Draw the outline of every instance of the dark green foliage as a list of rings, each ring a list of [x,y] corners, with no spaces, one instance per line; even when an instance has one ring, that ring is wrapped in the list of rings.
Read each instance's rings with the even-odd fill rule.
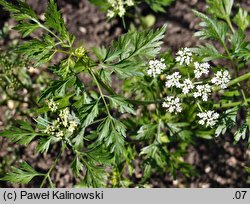
[[[102,51],[103,54],[100,53],[101,50],[99,50],[98,55],[99,59],[102,56],[104,57],[102,60],[105,66],[109,67],[121,77],[124,78],[137,75],[140,76],[142,75],[141,68],[145,66],[148,60],[154,58],[158,54],[160,50],[160,46],[163,42],[162,41],[164,34],[166,30],[166,25],[161,28],[155,31],[156,32],[150,31],[144,31],[140,32],[132,31],[119,38],[117,41],[113,42],[113,45],[106,52]]]
[[[165,7],[169,6],[174,0],[145,0],[146,3],[156,12],[165,12]]]
[[[15,127],[13,127],[8,130],[7,130],[0,132],[0,136],[5,137],[11,140],[12,141],[22,145],[27,145],[36,137],[43,134],[37,132],[33,129],[29,123],[22,121],[17,121],[17,122],[20,126],[19,128]]]
[[[36,116],[32,115],[37,125],[31,125],[27,122],[19,121],[17,126],[1,132],[0,136],[5,137],[21,145],[29,145],[33,140],[37,142],[36,152],[40,154],[45,153],[49,154],[56,149],[59,153],[45,175],[41,174],[25,163],[21,164],[19,168],[13,168],[12,172],[6,175],[2,180],[27,184],[36,176],[44,176],[41,188],[47,181],[52,188],[54,185],[50,175],[64,152],[71,152],[71,169],[74,175],[81,182],[76,186],[87,187],[120,187],[137,186],[129,181],[130,177],[134,174],[135,165],[139,164],[143,171],[143,177],[139,184],[145,184],[152,174],[164,175],[168,171],[174,178],[180,173],[186,176],[194,175],[194,170],[189,164],[185,163],[183,158],[191,142],[194,146],[194,137],[209,139],[232,132],[236,142],[247,139],[249,135],[250,121],[248,92],[242,82],[248,80],[250,75],[246,74],[242,77],[240,71],[246,67],[250,57],[249,52],[250,48],[245,31],[249,25],[248,14],[240,8],[234,19],[234,28],[231,21],[233,0],[223,1],[208,0],[211,17],[197,11],[193,13],[201,19],[201,28],[195,35],[201,38],[219,42],[223,50],[216,45],[206,43],[191,49],[194,53],[191,65],[186,67],[177,63],[171,51],[159,54],[167,26],[165,25],[156,30],[130,31],[117,39],[109,47],[93,48],[95,59],[90,59],[94,54],[80,45],[73,45],[75,38],[68,33],[66,26],[54,0],[50,0],[45,15],[45,21],[40,21],[32,9],[24,3],[18,0],[16,5],[0,0],[0,4],[8,11],[12,13],[18,24],[15,28],[25,37],[27,41],[19,45],[15,51],[26,56],[30,60],[35,61],[35,65],[49,64],[50,70],[54,76],[49,85],[44,88],[37,105]],[[206,101],[196,100],[192,98],[192,93],[184,94],[182,89],[166,88],[166,76],[178,70],[183,77],[190,78],[197,85],[203,83],[193,78],[194,62],[212,61],[216,60],[210,69],[211,73],[218,70],[229,70],[232,80],[227,84],[228,88],[220,92],[218,86],[213,86],[211,90],[219,95]],[[220,115],[220,120],[215,127],[210,128],[197,122],[197,113],[206,110],[216,110]],[[176,115],[162,106],[167,96],[179,96],[183,111]],[[150,60],[159,60],[166,67],[161,74],[154,77],[146,76]],[[164,7],[170,4],[172,0],[155,1],[145,0],[155,12],[164,11]],[[105,1],[91,1],[106,10],[111,6]],[[61,53],[63,57],[57,64],[51,66],[52,60],[57,53]],[[126,80],[123,86],[120,80],[116,85],[116,76]],[[40,37],[36,35],[35,29],[41,29],[43,33]],[[244,114],[239,123],[238,117],[241,110]],[[209,83],[208,76],[204,76],[204,81]],[[0,65],[8,63],[0,59]],[[226,64],[226,68],[222,68],[221,61]],[[107,179],[113,178],[107,183]]]
[[[26,184],[30,182],[34,177],[39,176],[43,176],[43,174],[41,174],[34,170],[30,165],[25,162],[21,162],[23,163],[20,163],[20,168],[12,167],[12,171],[9,173],[8,173],[2,178],[0,180],[5,181],[16,183]]]
[[[199,37],[202,39],[212,39],[217,40],[224,43],[225,41],[228,29],[226,24],[224,22],[220,21],[218,21],[215,19],[210,18],[204,14],[197,11],[193,10],[194,14],[200,18],[201,20],[202,18],[202,23],[200,23],[202,30],[199,31],[195,33],[195,36]]]

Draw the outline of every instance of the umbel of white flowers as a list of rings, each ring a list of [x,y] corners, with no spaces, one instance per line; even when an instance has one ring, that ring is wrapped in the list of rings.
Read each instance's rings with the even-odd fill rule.
[[[149,69],[147,70],[147,74],[150,76],[155,78],[156,77],[159,75],[165,70],[166,66],[164,62],[165,60],[161,58],[160,60],[150,60],[148,64],[149,65]]]
[[[198,123],[202,125],[205,125],[207,127],[212,127],[218,122],[219,114],[211,110],[209,110],[207,111],[198,113],[197,115],[200,119]]]
[[[75,130],[80,123],[80,121],[75,115],[72,111],[71,114],[68,108],[66,108],[64,109],[59,111],[59,117],[57,117],[57,119],[52,121],[50,125],[48,125],[44,131],[44,133],[54,136],[59,137],[59,138],[64,136],[65,135],[72,135]],[[49,106],[49,107],[52,112],[56,112],[58,110],[58,106],[55,106],[56,102],[55,103],[52,99],[49,101],[51,106]]]
[[[180,105],[180,100],[177,96],[176,98],[172,96],[168,96],[167,98],[166,96],[166,100],[167,101],[163,102],[162,106],[168,110],[168,112],[172,113],[176,113],[174,114],[181,112],[182,110],[181,103]]]
[[[226,89],[227,87],[227,85],[231,78],[229,73],[226,69],[225,71],[218,71],[212,79],[211,82],[221,87],[221,89]]]
[[[123,17],[124,16],[126,12],[126,8],[127,6],[129,7],[134,5],[134,1],[132,0],[108,0],[108,2],[112,8],[107,11],[107,16],[108,18],[112,18],[117,14],[121,17]]]
[[[210,81],[204,82],[204,80],[196,82],[198,78],[199,80],[202,76],[206,77],[209,73],[211,68],[208,62],[199,63],[201,62],[194,61],[193,54],[189,48],[181,48],[176,54],[175,60],[180,66],[184,66],[189,69],[193,70],[193,79],[190,79],[189,74],[187,78],[182,79],[181,73],[177,71],[171,74],[166,76],[166,80],[165,85],[168,88],[173,88],[173,87],[181,89],[183,94],[187,94],[192,93],[194,98],[199,98],[203,101],[207,101],[212,92],[212,88],[211,83],[216,85],[223,89],[227,88],[227,85],[231,79],[230,74],[227,70],[221,71],[216,72],[214,76]],[[199,124],[204,125],[207,127],[211,127],[215,125],[220,115],[212,110],[207,110],[196,115],[200,117]],[[182,111],[181,102],[180,98],[173,96],[167,96],[165,100],[162,105],[168,112],[177,114]],[[149,63],[149,67],[147,71],[148,75],[155,78],[163,72],[166,68],[166,64],[164,63],[164,59],[159,60],[151,60]]]
[[[177,55],[176,60],[176,62],[179,62],[181,66],[182,65],[188,65],[193,61],[192,57],[192,53],[190,49],[188,48],[183,48],[179,50],[176,55]]]

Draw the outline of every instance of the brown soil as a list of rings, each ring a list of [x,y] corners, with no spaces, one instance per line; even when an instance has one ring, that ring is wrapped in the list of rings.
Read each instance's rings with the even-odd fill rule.
[[[247,183],[247,175],[243,168],[250,165],[250,152],[244,143],[233,145],[231,136],[217,138],[209,141],[198,139],[195,144],[188,148],[188,153],[185,160],[197,169],[199,176],[187,179],[180,176],[176,181],[167,174],[163,178],[155,174],[151,179],[151,183],[153,187],[250,187]],[[109,45],[111,41],[119,36],[125,31],[119,19],[107,22],[105,15],[92,5],[86,0],[57,0],[60,7],[70,32],[75,34],[77,39],[85,45],[89,47],[104,45]],[[205,4],[204,0],[177,0],[173,5],[168,8],[166,13],[162,14],[155,14],[157,19],[156,27],[161,26],[164,22],[169,24],[166,36],[164,40],[164,49],[171,49],[175,51],[181,47],[191,47],[196,45],[200,42],[192,36],[197,29],[199,20],[192,13],[191,9],[195,9],[201,11],[205,11]],[[20,147],[0,138],[0,164],[6,158],[15,161],[21,159],[25,160],[38,170],[44,172],[47,170],[53,161],[54,155],[38,155],[34,153],[34,149],[35,143],[32,143],[28,148]],[[75,182],[69,168],[69,161],[71,156],[70,152],[63,155],[59,165],[53,175],[57,187],[72,187]],[[47,0],[26,0],[39,14],[43,13]],[[2,27],[4,22],[13,23],[6,12],[0,11],[0,27]],[[246,0],[240,1],[244,8],[250,11],[250,1]],[[12,185],[4,183],[0,183],[0,187],[22,187],[19,185]],[[30,187],[38,187],[40,182],[39,180],[28,185]],[[55,146],[52,151],[56,155],[57,149]],[[145,8],[144,15],[149,12],[148,8]],[[0,130],[4,125],[0,123]],[[6,109],[0,108],[0,112]],[[14,159],[12,155],[18,155]],[[136,183],[137,178],[134,178]]]

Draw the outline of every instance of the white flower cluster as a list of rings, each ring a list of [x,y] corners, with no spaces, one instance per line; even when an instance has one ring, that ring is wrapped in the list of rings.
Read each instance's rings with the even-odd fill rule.
[[[181,103],[180,105],[180,100],[177,96],[176,98],[172,96],[169,96],[167,97],[165,102],[163,102],[162,107],[167,108],[167,111],[171,113],[175,112],[175,114],[181,112],[182,110]]]
[[[47,101],[47,104],[49,108],[52,112],[56,112],[58,108],[58,106],[59,104],[54,101],[55,100],[51,99]]]
[[[181,65],[186,65],[187,67],[194,68],[194,76],[191,80],[189,71],[188,73],[188,77],[183,79],[181,74],[177,71],[171,74],[166,76],[166,80],[165,85],[168,89],[173,87],[181,89],[183,94],[187,94],[191,93],[195,99],[200,97],[202,101],[208,101],[208,97],[212,92],[212,88],[211,83],[221,87],[221,89],[225,89],[231,78],[229,71],[218,71],[210,81],[206,80],[205,82],[196,80],[199,79],[204,75],[208,75],[210,70],[210,64],[206,62],[202,63],[200,62],[194,61],[193,54],[189,48],[181,48],[177,53],[176,61]],[[219,114],[212,110],[207,110],[199,113],[196,115],[200,118],[198,123],[207,127],[213,127],[218,122]],[[165,100],[162,105],[162,107],[166,108],[168,112],[173,113],[181,113],[182,109],[180,101],[180,98],[173,96],[167,96]],[[155,66],[154,62],[150,62],[150,66],[158,67],[156,69],[151,68],[147,73],[154,76],[161,73],[161,69],[159,65]],[[199,106],[200,110],[202,108]]]
[[[207,111],[198,113],[197,116],[200,118],[199,123],[199,124],[204,125],[207,127],[212,127],[218,122],[219,114],[211,110],[209,110]]]
[[[149,63],[149,70],[148,68],[147,74],[152,77],[156,77],[158,75],[162,73],[162,72],[166,67],[166,66],[164,62],[165,60],[163,59],[159,59],[161,60],[150,60]]]
[[[193,88],[194,90],[194,85],[190,79],[185,79],[183,82],[183,84],[181,84],[182,91],[184,94],[188,94]]]
[[[194,66],[195,68],[194,70],[195,78],[199,79],[197,78],[200,78],[203,74],[207,75],[209,73],[210,65],[206,62],[207,63],[202,63],[194,62]]]
[[[107,15],[109,18],[113,18],[114,17],[116,13],[121,17],[123,17],[125,15],[126,9],[125,9],[127,5],[129,7],[134,5],[134,1],[132,0],[108,0],[108,3],[111,5],[112,9],[112,10],[109,9],[107,13]]]
[[[58,137],[62,137],[66,134],[72,134],[80,123],[80,121],[75,115],[73,112],[71,114],[68,108],[64,108],[66,109],[60,110],[59,116],[56,120],[52,121],[51,125],[48,125],[46,129],[45,128],[44,133],[54,136]]]
[[[196,90],[197,91],[193,93],[194,98],[201,97],[203,101],[207,101],[208,100],[208,96],[212,91],[212,89],[210,85],[208,84],[204,84],[206,85],[197,85]]]
[[[230,80],[231,78],[229,73],[226,69],[225,71],[218,71],[212,79],[211,81],[212,83],[221,87],[221,89],[225,89],[227,88],[227,84]]]
[[[176,62],[179,62],[180,65],[188,65],[193,61],[192,56],[193,55],[190,49],[188,48],[184,48],[180,49],[177,53]]]
[[[175,87],[180,88],[182,86],[180,82],[181,76],[179,72],[175,72],[171,75],[166,76],[166,80],[167,79],[165,83],[165,86],[169,88],[171,87]]]

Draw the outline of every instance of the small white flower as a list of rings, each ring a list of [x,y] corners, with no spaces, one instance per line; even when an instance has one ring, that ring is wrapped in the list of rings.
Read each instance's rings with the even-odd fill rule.
[[[107,13],[107,17],[109,18],[113,18],[115,15],[114,11],[110,10],[108,10]]]
[[[167,97],[165,102],[163,102],[162,107],[167,108],[167,111],[171,113],[175,112],[175,114],[181,112],[182,110],[182,108],[180,103],[180,99],[176,97],[176,98],[172,96],[169,96]]]
[[[176,62],[179,62],[180,65],[184,65],[182,64],[188,65],[193,61],[192,57],[192,53],[190,49],[188,48],[183,48],[181,49],[176,53],[177,57],[176,58]]]
[[[119,6],[118,12],[119,10],[118,14],[121,18],[122,17],[125,15],[126,11],[124,7],[123,6]]]
[[[198,113],[197,115],[200,119],[198,123],[202,125],[206,125],[204,126],[209,127],[207,126],[212,127],[218,122],[219,114],[213,111],[209,110],[207,111]]]
[[[61,129],[60,132],[59,130],[56,134],[56,137],[63,137],[64,133]]]
[[[55,100],[51,99],[47,101],[47,104],[49,108],[52,112],[56,112],[58,108],[58,106],[59,104],[54,101]]]
[[[194,70],[195,78],[197,78],[197,79],[201,77],[204,73],[206,76],[209,72],[210,66],[206,61],[206,63],[202,63],[194,62],[195,69]]]
[[[127,7],[128,6],[133,6],[134,5],[134,1],[132,0],[126,0]]]
[[[69,125],[68,131],[72,133],[73,133],[76,128],[77,127],[79,123],[76,121],[71,121],[70,120]]]
[[[164,63],[164,59],[160,59],[162,60],[150,60],[149,63],[149,68],[147,72],[148,75],[152,77],[156,77],[158,75],[162,73],[162,72],[166,67],[166,65]]]
[[[218,71],[212,79],[211,81],[212,83],[217,85],[221,87],[221,89],[225,89],[227,88],[227,84],[230,80],[231,78],[229,73],[226,69],[225,71]]]
[[[167,81],[165,82],[165,86],[169,88],[172,87],[176,86],[177,88],[181,88],[181,86],[182,86],[180,82],[181,76],[179,72],[175,72],[171,75],[166,76]]]
[[[69,110],[70,109],[66,108],[62,110],[61,109],[59,116],[61,120],[64,127],[67,127],[68,125]]]
[[[211,93],[212,89],[211,91],[211,86],[207,84],[203,85],[199,85],[196,87],[197,91],[193,93],[194,98],[201,97],[202,97],[203,102],[204,101],[207,101],[208,99],[208,95]]]
[[[193,88],[194,90],[194,86],[191,80],[189,79],[185,79],[182,85],[181,84],[182,91],[184,94],[188,94]]]

